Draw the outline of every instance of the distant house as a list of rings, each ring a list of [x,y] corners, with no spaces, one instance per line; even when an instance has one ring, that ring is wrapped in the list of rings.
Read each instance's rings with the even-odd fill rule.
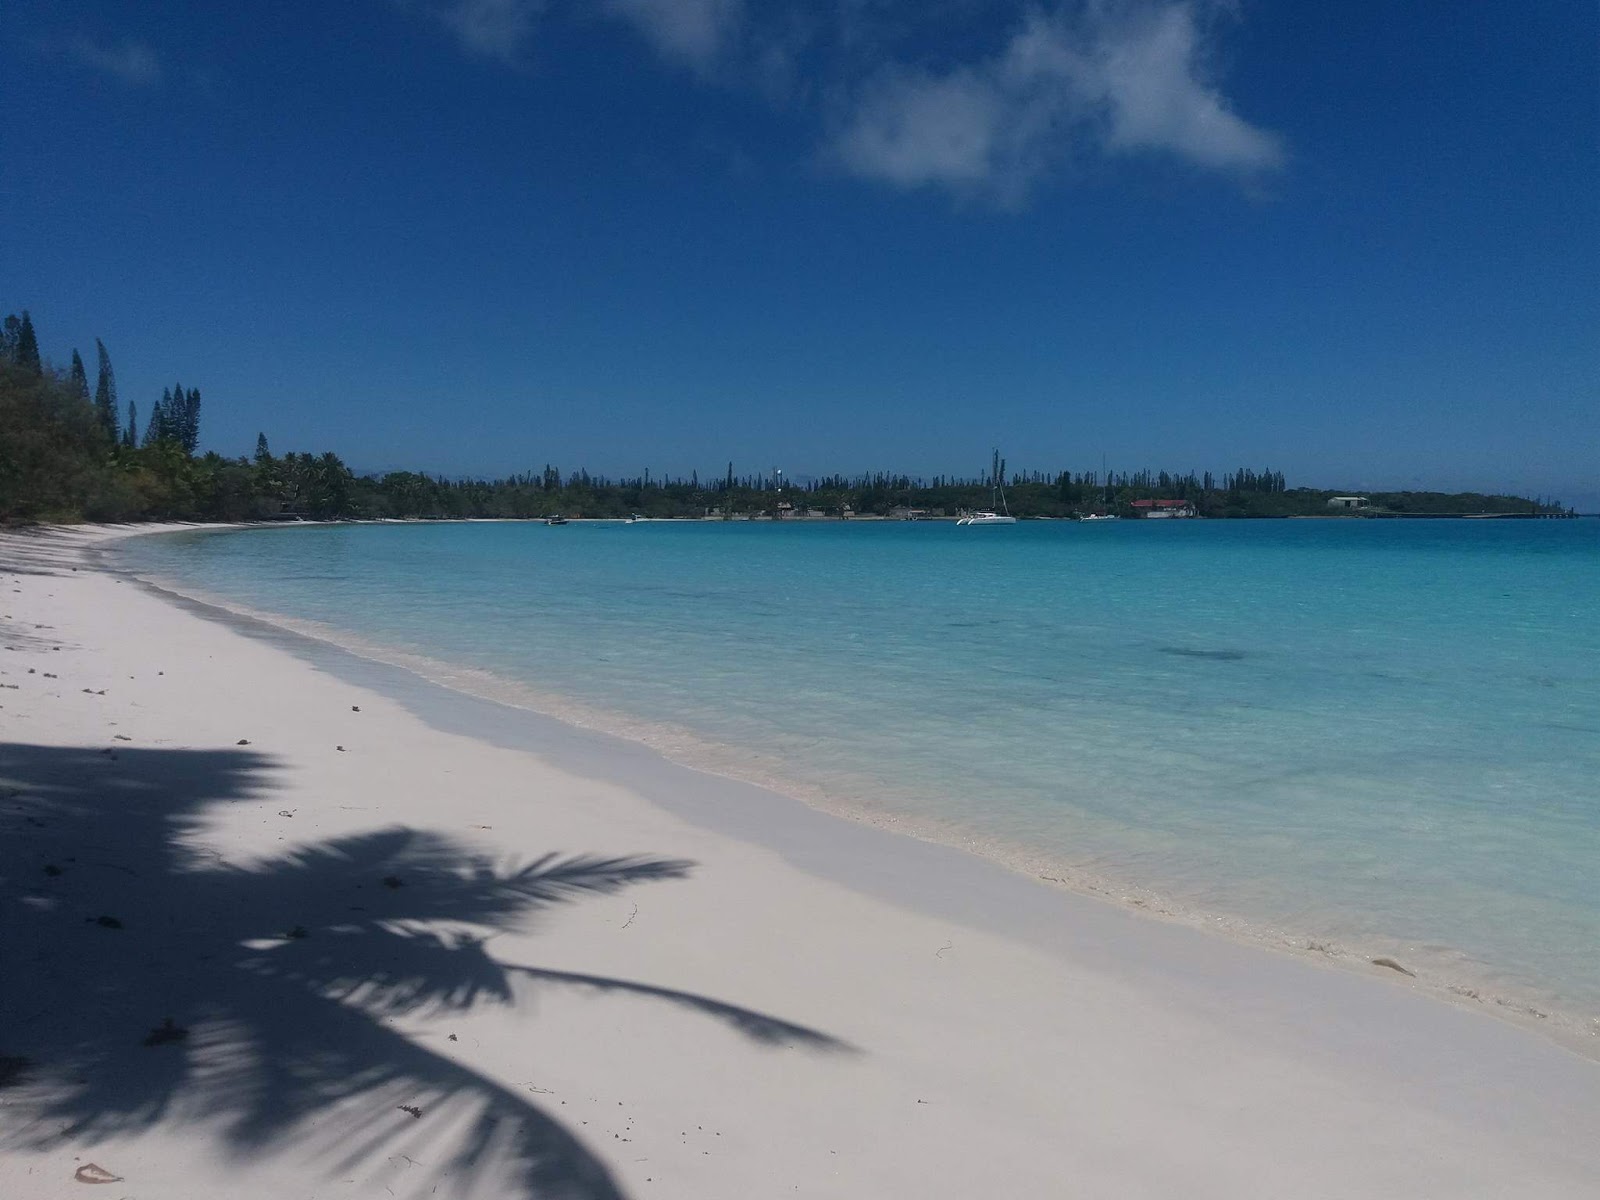
[[[1332,496],[1327,503],[1329,508],[1339,510],[1357,510],[1369,507],[1369,498],[1361,496]]]
[[[1131,506],[1137,514],[1149,518],[1191,518],[1197,515],[1193,505],[1189,500],[1171,499],[1140,499],[1132,502]]]
[[[929,510],[922,508],[917,508],[906,506],[897,506],[890,509],[889,515],[890,519],[899,520],[926,520],[929,515]]]

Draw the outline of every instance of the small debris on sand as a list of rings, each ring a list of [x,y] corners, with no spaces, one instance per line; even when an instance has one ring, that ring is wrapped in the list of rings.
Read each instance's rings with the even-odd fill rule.
[[[88,1184],[105,1184],[123,1181],[123,1177],[114,1174],[92,1162],[85,1164],[77,1169],[73,1177],[77,1182]]]
[[[309,936],[308,930],[303,925],[296,925],[284,935],[286,939],[303,939]]]
[[[1386,957],[1379,957],[1368,960],[1374,965],[1391,969],[1407,976],[1415,978],[1415,973],[1405,967],[1393,959]]]
[[[246,746],[251,744],[249,739],[240,738],[235,744],[238,746]]]
[[[419,1106],[403,1105],[397,1106],[398,1110],[408,1113],[414,1118],[419,1119],[422,1115],[422,1110]]]
[[[391,889],[397,889],[404,886],[404,882],[400,877],[393,875],[383,877],[382,883],[387,887]]]
[[[351,705],[351,712],[360,712],[361,710],[359,706]]]
[[[118,734],[112,736],[116,740],[127,742],[131,742],[132,738],[126,735]]]
[[[336,750],[340,752],[344,752],[346,748],[342,745],[337,745]]]

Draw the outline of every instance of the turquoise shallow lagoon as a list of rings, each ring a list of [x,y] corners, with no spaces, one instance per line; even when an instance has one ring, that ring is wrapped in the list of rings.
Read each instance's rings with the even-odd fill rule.
[[[1027,522],[1011,527],[960,529],[946,523],[611,523],[304,526],[134,539],[115,551],[123,565],[190,590],[454,667],[505,697],[611,716],[622,733],[658,733],[677,755],[774,783],[814,800],[974,845],[1027,866],[1269,938],[1399,956],[1434,980],[1589,1020],[1600,1014],[1600,521]]]

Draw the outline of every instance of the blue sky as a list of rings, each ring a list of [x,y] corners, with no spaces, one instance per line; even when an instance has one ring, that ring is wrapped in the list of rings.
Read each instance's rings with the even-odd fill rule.
[[[493,474],[556,465],[609,473],[745,470],[979,472],[997,443],[1015,468],[1274,466],[1311,485],[1508,488],[1600,502],[1600,22],[1592,3],[1347,4],[1125,0],[1066,3],[694,0],[397,0],[231,5],[10,1],[0,71],[6,130],[0,156],[0,309],[30,308],[51,357],[107,342],[123,396],[147,407],[175,379],[204,390],[204,446],[244,454],[264,429],[276,450],[333,448],[354,465]]]

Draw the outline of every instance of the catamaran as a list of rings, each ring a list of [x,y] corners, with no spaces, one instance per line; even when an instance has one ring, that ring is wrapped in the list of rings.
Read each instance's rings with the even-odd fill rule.
[[[1001,460],[997,448],[993,454],[991,477],[993,509],[961,514],[956,523],[959,526],[994,525],[1007,525],[1016,523],[1017,519],[1009,513],[1003,488]]]

